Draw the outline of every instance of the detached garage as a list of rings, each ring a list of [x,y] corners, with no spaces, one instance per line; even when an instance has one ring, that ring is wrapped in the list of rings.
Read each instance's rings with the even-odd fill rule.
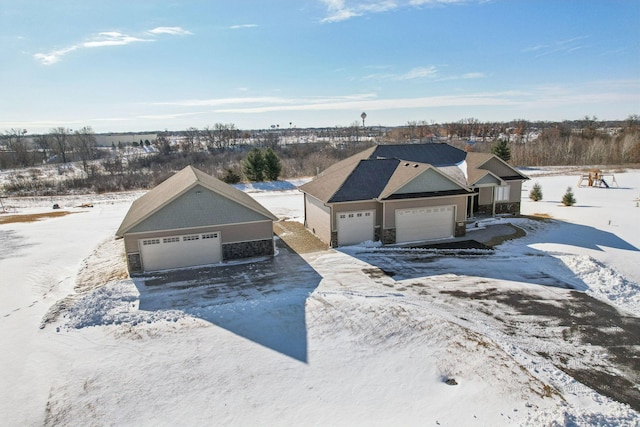
[[[115,236],[124,238],[129,273],[138,273],[206,265],[237,259],[273,255],[273,221],[278,219],[270,212],[247,194],[195,168],[188,166],[135,201],[128,212]]]

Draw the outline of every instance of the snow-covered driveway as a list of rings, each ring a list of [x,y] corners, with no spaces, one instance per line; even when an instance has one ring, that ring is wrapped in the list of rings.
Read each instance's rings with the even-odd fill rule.
[[[254,265],[242,264],[192,271],[201,278],[108,279],[123,261],[116,245],[103,245],[101,256],[91,257],[92,251],[112,235],[132,200],[94,200],[95,208],[40,222],[0,225],[0,237],[4,250],[1,257],[0,337],[4,349],[0,356],[0,425],[358,425],[638,425],[640,416],[628,406],[613,401],[571,377],[597,366],[603,374],[633,379],[634,372],[625,372],[624,353],[609,352],[592,338],[624,338],[637,328],[639,240],[633,221],[640,173],[619,174],[620,191],[576,191],[576,209],[556,206],[566,177],[541,177],[546,204],[522,203],[525,213],[548,213],[564,222],[515,221],[530,233],[524,238],[504,243],[493,253],[469,253],[459,257],[436,252],[387,250],[368,245],[300,255],[281,253],[273,260]],[[255,196],[278,216],[300,218],[300,194],[276,191],[272,206],[267,192]],[[41,323],[53,305],[71,294],[67,307],[57,306],[61,316],[40,330]],[[611,321],[609,325],[592,323],[592,313]],[[76,280],[83,283],[85,291],[75,295]],[[637,352],[637,340],[629,343],[627,350]]]

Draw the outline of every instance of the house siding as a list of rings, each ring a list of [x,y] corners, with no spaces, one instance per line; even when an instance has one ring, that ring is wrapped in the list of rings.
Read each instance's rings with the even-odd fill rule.
[[[508,181],[508,185],[510,186],[509,195],[509,201],[504,201],[496,202],[495,209],[495,214],[520,214],[522,185],[522,181],[517,180],[515,181]],[[485,187],[479,189],[477,213],[489,215],[493,215],[493,201],[494,187]]]
[[[495,175],[502,177],[513,176],[514,172],[513,168],[506,165],[496,158],[491,158],[480,167],[482,169],[491,171]]]
[[[454,190],[459,190],[460,186],[455,184],[448,178],[433,170],[428,170],[398,190],[393,193],[396,194],[403,194],[420,193],[441,191]]]
[[[220,224],[229,224],[265,220],[265,216],[219,194],[213,192],[201,185],[197,185],[165,206],[152,214],[146,219],[128,230],[127,233],[136,233],[160,230],[182,229],[186,223],[194,227],[207,227],[213,223]]]
[[[305,227],[309,230],[325,243],[329,244],[331,240],[330,215],[330,208],[326,206],[319,200],[305,193],[304,199],[305,203]]]

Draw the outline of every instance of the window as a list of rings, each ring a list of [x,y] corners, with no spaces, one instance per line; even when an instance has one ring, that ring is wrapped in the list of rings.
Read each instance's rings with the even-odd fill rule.
[[[143,245],[147,246],[149,245],[153,245],[160,244],[160,239],[145,239],[147,240],[143,240]]]
[[[203,241],[205,239],[211,239],[218,238],[218,233],[210,233],[206,234],[203,234],[202,237]]]
[[[193,241],[201,239],[199,235],[191,235],[189,236],[185,236],[183,237],[183,241]]]
[[[499,202],[500,201],[509,201],[510,191],[510,186],[506,185],[506,186],[495,187],[495,201]]]
[[[163,238],[163,243],[175,243],[180,241],[180,238],[178,237],[169,237],[167,238]]]
[[[366,217],[370,217],[371,215],[371,213],[370,212],[366,212],[365,215]]]
[[[353,218],[354,216],[354,214],[348,214],[349,219],[350,218]]]
[[[362,213],[357,213],[357,217],[362,217]]]
[[[345,219],[346,217],[346,215],[342,214],[338,217],[340,217],[340,219]]]

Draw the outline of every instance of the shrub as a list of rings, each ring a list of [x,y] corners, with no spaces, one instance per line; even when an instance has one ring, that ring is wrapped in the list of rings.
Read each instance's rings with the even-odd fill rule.
[[[239,183],[241,179],[240,175],[235,172],[235,171],[231,169],[227,169],[225,175],[220,179],[224,182],[228,184],[235,184]]]
[[[542,200],[543,196],[542,190],[540,185],[539,183],[535,183],[529,194],[529,198],[534,201],[538,201]]]
[[[568,187],[566,192],[563,197],[562,200],[563,205],[568,206],[573,206],[576,202],[576,200],[573,194],[571,187]]]

